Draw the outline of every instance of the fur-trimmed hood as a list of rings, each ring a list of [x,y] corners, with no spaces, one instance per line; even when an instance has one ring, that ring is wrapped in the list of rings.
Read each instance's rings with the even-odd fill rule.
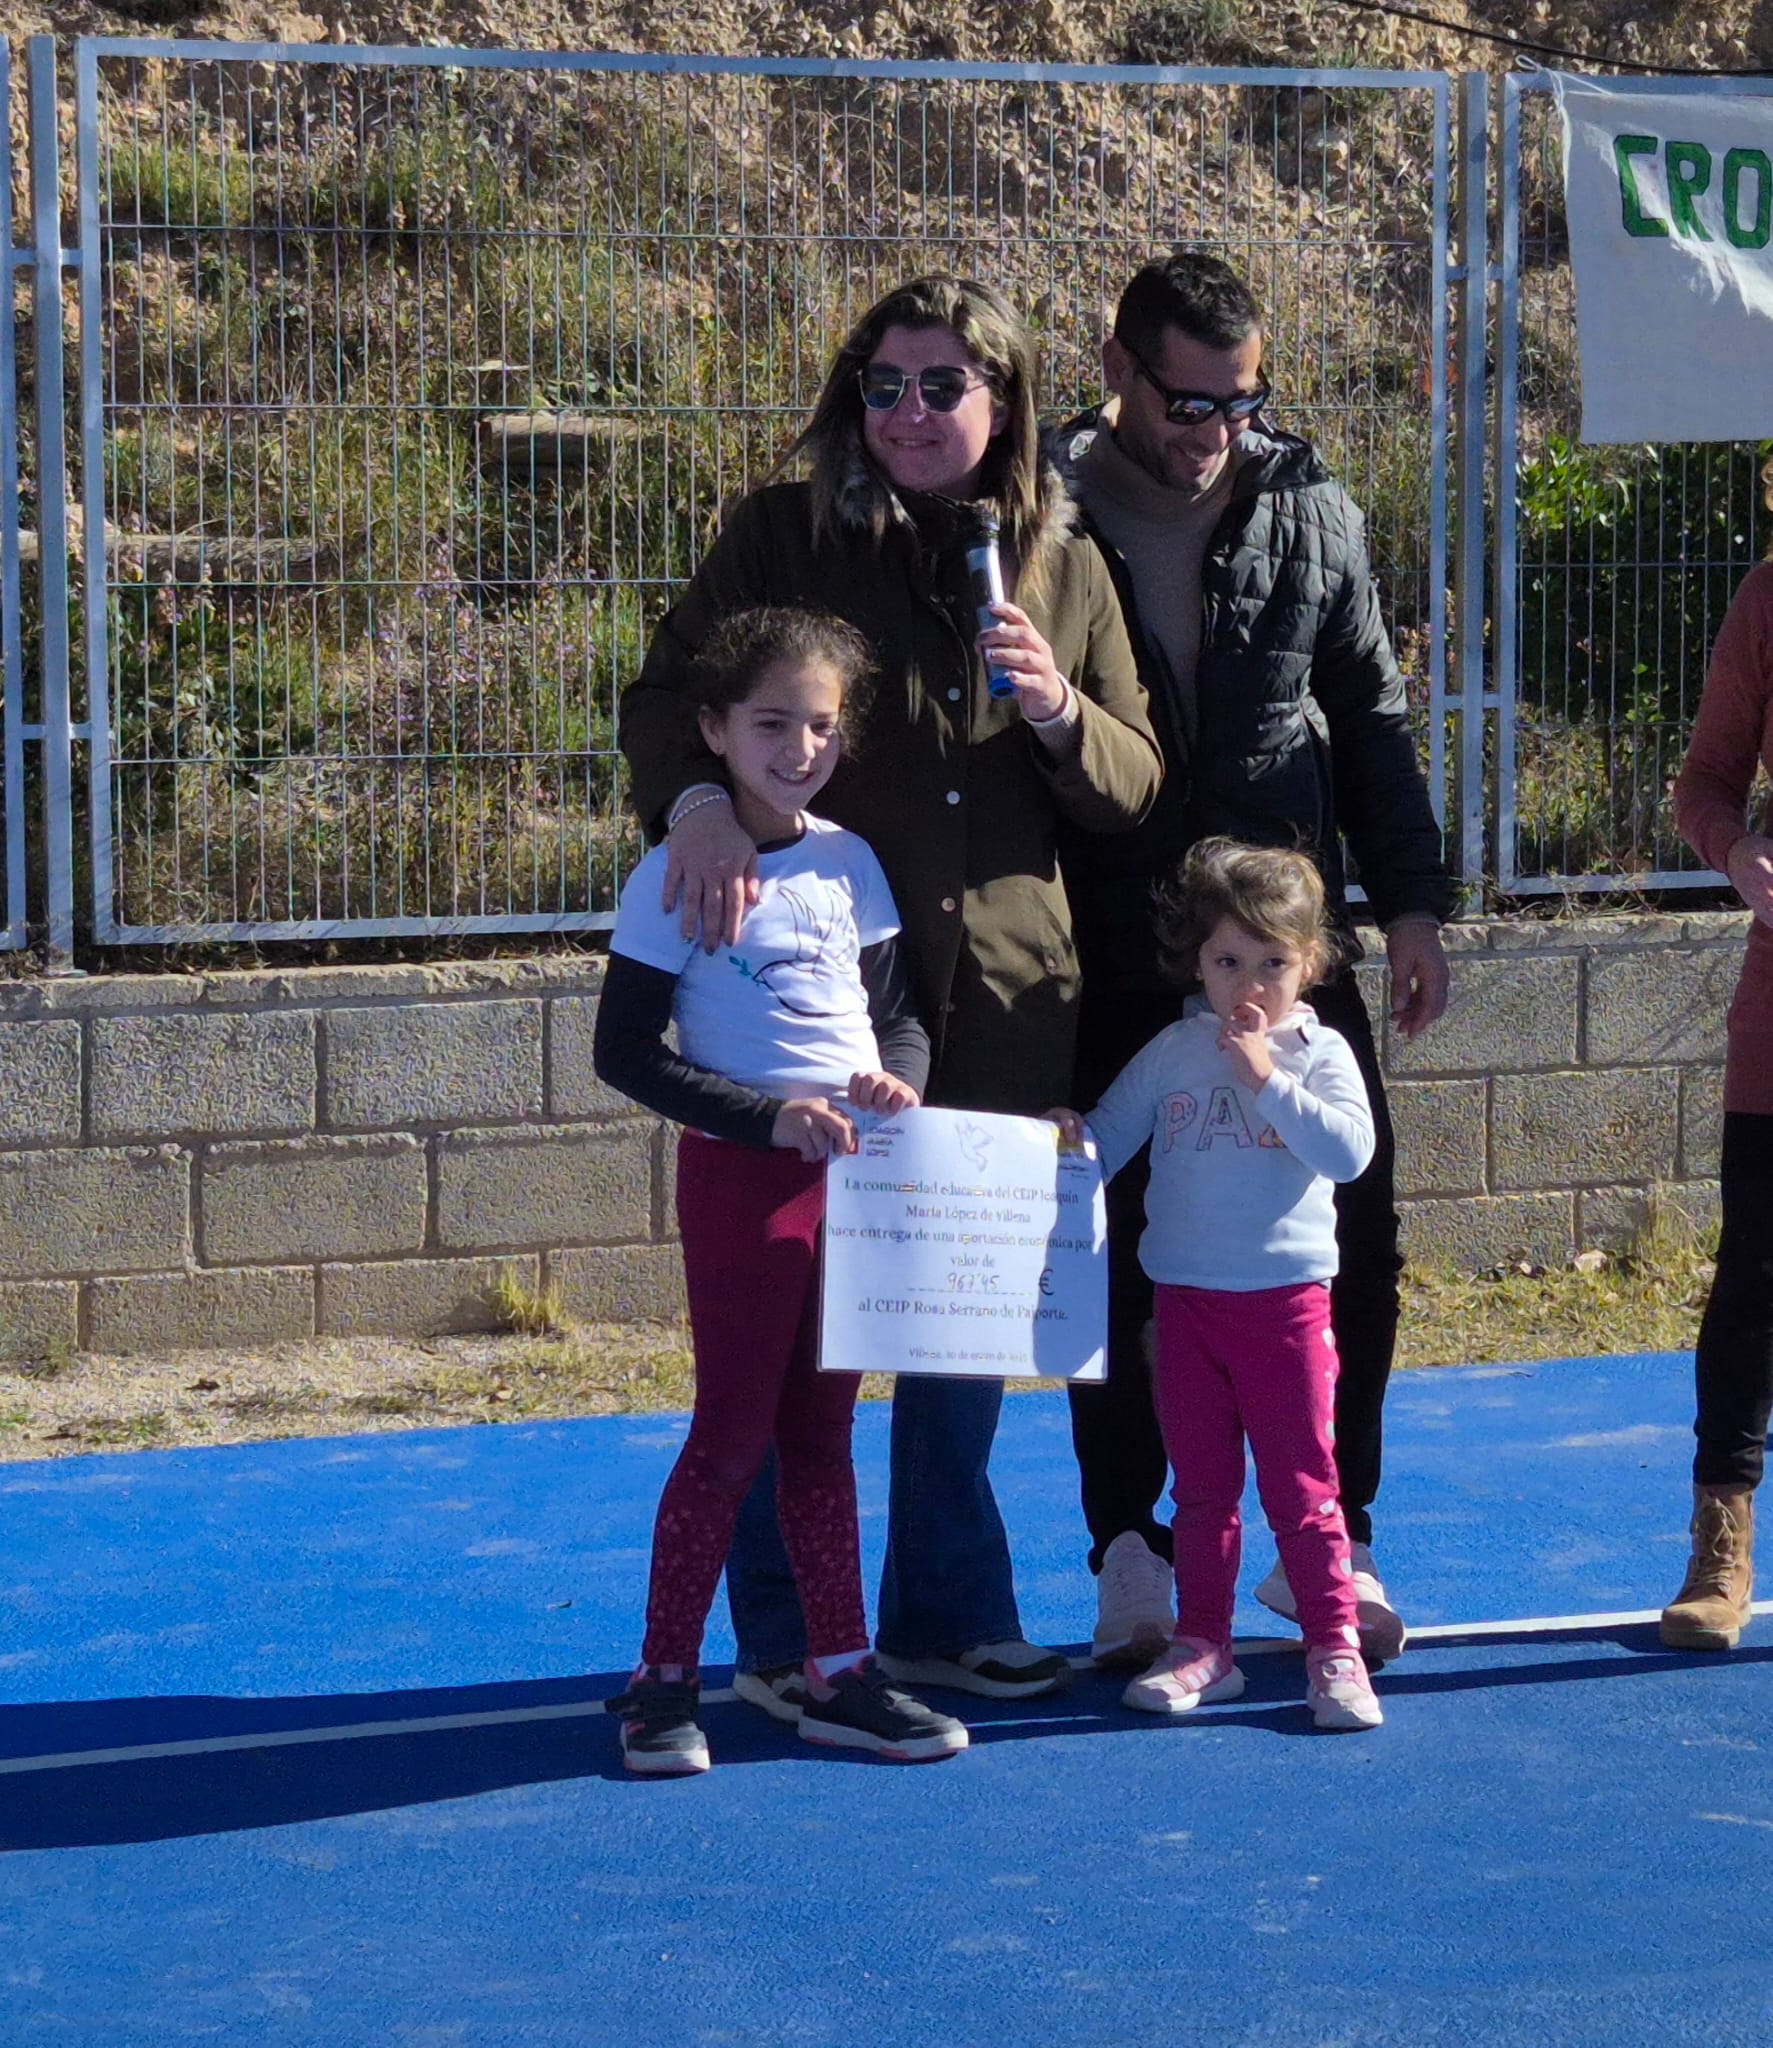
[[[926,543],[941,536],[945,527],[962,528],[967,508],[956,500],[898,490],[867,455],[858,425],[851,428],[836,453],[830,485],[830,502],[836,523],[850,534],[879,536],[896,527]],[[1019,587],[1040,588],[1049,577],[1054,553],[1082,529],[1081,515],[1049,449],[1043,444],[1039,486],[1039,520],[1033,544],[1015,579]]]
[[[1107,567],[1097,547],[1071,525],[1055,473],[1043,479],[1036,555],[1051,568],[1040,591],[1023,572],[1014,587],[1077,697],[1077,746],[1058,752],[1024,729],[1017,704],[990,694],[962,544],[962,506],[897,493],[858,458],[842,460],[849,436],[831,435],[820,477],[777,480],[755,489],[734,509],[685,592],[654,634],[643,671],[620,699],[620,733],[638,813],[656,835],[680,792],[724,773],[691,713],[699,700],[695,655],[723,619],[754,606],[786,606],[835,614],[864,637],[878,676],[855,749],[840,761],[816,808],[868,842],[890,882],[916,1006],[932,1035],[932,1098],[1023,1114],[1063,1098],[1071,1083],[1078,982],[1057,842],[1061,821],[1086,834],[1130,834],[1156,801],[1163,763]],[[814,529],[814,489],[825,486],[824,527]]]

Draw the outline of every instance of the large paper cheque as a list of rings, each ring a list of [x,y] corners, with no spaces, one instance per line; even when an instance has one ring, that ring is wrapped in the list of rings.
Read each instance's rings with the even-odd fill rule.
[[[1056,1127],[1036,1119],[926,1108],[879,1120],[860,1118],[858,1152],[827,1163],[820,1365],[826,1370],[992,1377],[1059,1377],[1086,1382],[1105,1378],[1107,1276],[1104,1201],[1096,1153],[1060,1151]]]

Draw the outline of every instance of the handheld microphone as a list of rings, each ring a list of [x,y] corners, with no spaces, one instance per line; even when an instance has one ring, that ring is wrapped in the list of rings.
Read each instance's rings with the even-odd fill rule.
[[[995,512],[985,508],[977,508],[977,535],[965,554],[978,629],[983,632],[1000,623],[990,607],[1006,600],[998,545],[999,523]],[[991,666],[988,672],[989,693],[996,699],[1015,695],[1015,681],[1010,672]]]

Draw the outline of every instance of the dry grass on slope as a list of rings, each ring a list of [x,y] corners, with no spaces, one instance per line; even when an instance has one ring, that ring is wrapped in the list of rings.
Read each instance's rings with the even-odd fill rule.
[[[1515,59],[1507,46],[1335,0],[929,0],[692,0],[663,13],[648,0],[315,0],[311,6],[252,0],[211,8],[185,0],[137,0],[129,9],[90,4],[16,4],[0,11],[7,34],[148,34],[252,40],[925,59],[976,61],[1219,64],[1354,64],[1387,68],[1508,69]],[[1691,0],[1645,7],[1640,0],[1424,0],[1418,11],[1496,34],[1640,62],[1739,69],[1773,65],[1773,9],[1763,0],[1730,0],[1706,9]]]

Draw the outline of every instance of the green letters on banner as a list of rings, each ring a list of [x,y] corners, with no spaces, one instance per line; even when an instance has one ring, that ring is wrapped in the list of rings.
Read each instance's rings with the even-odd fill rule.
[[[1738,248],[1759,249],[1767,246],[1773,227],[1773,163],[1762,149],[1732,147],[1725,157],[1721,186],[1725,231],[1730,242]],[[1741,186],[1744,174],[1752,171],[1755,181],[1755,210],[1752,224],[1742,221]]]
[[[1626,233],[1636,238],[1665,238],[1671,233],[1667,222],[1643,211],[1631,159],[1635,156],[1656,154],[1659,140],[1652,136],[1623,134],[1615,138],[1614,149],[1620,189],[1622,220]]]
[[[1712,236],[1697,214],[1693,201],[1710,187],[1712,160],[1709,149],[1703,144],[1670,140],[1664,146],[1669,201],[1675,234],[1710,242]]]

